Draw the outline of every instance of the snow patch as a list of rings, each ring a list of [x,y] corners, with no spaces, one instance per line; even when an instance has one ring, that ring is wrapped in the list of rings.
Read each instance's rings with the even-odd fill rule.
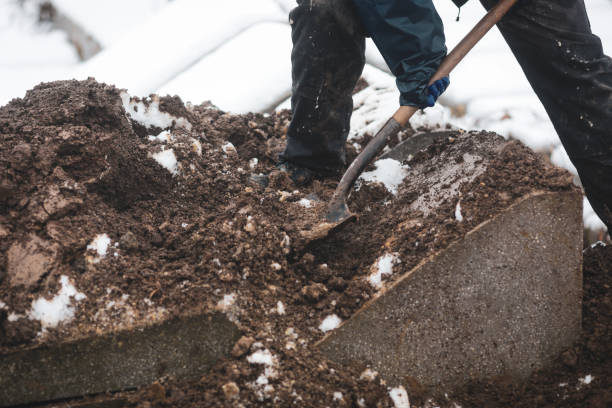
[[[217,308],[222,311],[224,312],[229,310],[229,309],[233,307],[236,301],[236,296],[235,292],[230,294],[224,295],[224,298],[217,303]]]
[[[327,332],[336,329],[340,325],[342,321],[336,314],[332,314],[332,315],[327,316],[322,322],[319,327],[319,329],[323,332]]]
[[[152,158],[156,161],[163,167],[167,169],[171,174],[176,175],[178,174],[178,162],[173,150],[174,149],[170,149],[166,150],[164,149],[157,153],[149,154],[149,157]]]
[[[132,120],[137,122],[147,128],[154,126],[163,129],[171,127],[174,123],[178,127],[183,128],[187,130],[191,130],[192,124],[184,118],[178,118],[166,112],[159,111],[159,97],[154,95],[144,101],[134,101],[127,92],[121,92],[120,96],[122,100],[124,109],[130,116]]]
[[[30,320],[40,320],[43,329],[56,327],[60,322],[68,322],[74,318],[75,309],[72,305],[72,299],[79,301],[83,300],[86,296],[82,293],[77,291],[75,287],[70,282],[68,276],[62,275],[60,278],[61,288],[57,295],[49,301],[42,297],[32,302],[32,308],[29,315]]]
[[[455,213],[455,217],[458,222],[462,222],[463,221],[463,217],[461,212],[461,208],[460,201],[458,201],[456,206]]]
[[[17,314],[13,312],[8,315],[7,319],[9,322],[13,322],[17,321],[23,317],[25,316],[18,314]]]
[[[298,201],[298,204],[303,207],[306,208],[310,208],[314,205],[312,205],[312,201],[306,198],[302,198],[302,199]]]
[[[280,315],[285,315],[286,312],[284,304],[280,301],[278,301],[277,304],[276,308],[276,312]]]
[[[371,268],[371,273],[368,278],[369,283],[376,289],[380,289],[382,286],[382,277],[388,275],[390,276],[392,273],[394,263],[395,264],[401,263],[401,261],[396,254],[387,253],[379,258],[375,264]]]
[[[583,210],[584,228],[589,230],[596,231],[606,231],[607,227],[595,212],[590,203],[585,196],[583,199]]]
[[[275,358],[273,354],[267,349],[258,350],[253,353],[247,357],[247,361],[252,364],[257,364],[262,365],[273,366],[275,363]]]
[[[406,390],[403,386],[399,386],[390,390],[389,394],[391,398],[394,403],[395,408],[410,408],[410,404],[408,395]]]
[[[158,142],[165,143],[170,141],[174,138],[173,137],[170,131],[166,130],[160,132],[157,136],[151,135],[148,136],[148,140],[152,142],[156,141]]]
[[[99,258],[104,258],[106,255],[109,247],[111,243],[110,237],[106,233],[102,234],[98,234],[94,239],[87,247],[87,249],[95,250]]]
[[[368,182],[379,182],[383,184],[389,192],[396,195],[398,186],[402,183],[408,172],[408,166],[402,165],[399,161],[390,158],[386,159],[382,159],[375,162],[376,170],[369,172],[364,172],[359,179]]]
[[[591,374],[587,375],[583,378],[580,378],[579,380],[581,384],[588,385],[594,380],[594,378]]]

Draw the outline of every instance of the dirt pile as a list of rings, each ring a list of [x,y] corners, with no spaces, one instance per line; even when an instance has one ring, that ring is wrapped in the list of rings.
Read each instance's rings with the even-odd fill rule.
[[[388,253],[402,260],[388,281],[413,267],[423,258],[443,248],[526,193],[537,190],[565,190],[573,188],[569,174],[550,165],[516,141],[508,143],[490,133],[457,134],[439,141],[404,164],[406,177],[395,195],[381,184],[362,181],[348,203],[361,216],[323,240],[306,245],[299,234],[303,219],[332,195],[335,180],[318,181],[306,188],[298,188],[273,168],[288,124],[288,112],[269,115],[228,115],[208,105],[186,106],[177,98],[131,99],[119,90],[90,80],[42,84],[0,110],[0,352],[143,324],[194,311],[222,310],[238,324],[244,335],[231,355],[198,382],[176,382],[171,379],[128,395],[136,406],[178,406],[263,405],[280,406],[393,406],[387,385],[374,376],[362,375],[368,367],[339,367],[325,360],[311,346],[323,336],[321,324],[326,318],[347,319],[377,291],[371,282],[372,266]],[[63,309],[65,321],[37,314],[34,305],[42,297],[49,299],[63,292],[69,304]],[[437,165],[449,167],[449,175],[444,185],[431,186],[426,175]],[[609,314],[598,316],[591,329],[598,345],[610,334],[598,326],[610,321]],[[467,180],[452,174],[452,165],[468,160],[474,170]],[[249,182],[252,173],[272,173],[268,187]],[[609,291],[592,295],[597,305],[609,303]],[[602,283],[606,276],[595,265],[592,274]],[[427,396],[411,389],[417,403],[425,402]],[[564,376],[576,381],[576,364]],[[477,395],[494,400],[487,387]],[[600,369],[609,372],[609,361],[604,359]],[[471,393],[459,398],[467,403],[475,397]],[[530,393],[544,393],[538,384]]]

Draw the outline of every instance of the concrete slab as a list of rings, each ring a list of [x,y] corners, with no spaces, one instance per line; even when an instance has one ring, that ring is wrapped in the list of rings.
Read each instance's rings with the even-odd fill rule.
[[[198,378],[208,371],[219,359],[227,355],[240,336],[238,328],[223,315],[219,313],[177,318],[160,324],[49,346],[44,346],[0,356],[0,407],[25,404],[127,389],[151,383],[160,378],[168,376],[181,379]]]
[[[578,339],[581,330],[582,262],[582,199],[577,192],[544,192],[527,196],[492,219],[475,228],[462,239],[414,268],[368,303],[350,319],[320,342],[317,347],[330,358],[338,363],[366,365],[378,371],[389,384],[406,383],[406,376],[424,386],[446,391],[460,387],[470,381],[502,375],[524,379],[535,369],[543,366]]]

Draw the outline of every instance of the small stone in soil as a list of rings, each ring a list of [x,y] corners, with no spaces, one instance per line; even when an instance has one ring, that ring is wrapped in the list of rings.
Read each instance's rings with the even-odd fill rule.
[[[236,358],[241,356],[245,354],[249,349],[254,342],[254,339],[250,337],[246,336],[242,336],[234,346],[231,352],[232,356],[236,357]]]

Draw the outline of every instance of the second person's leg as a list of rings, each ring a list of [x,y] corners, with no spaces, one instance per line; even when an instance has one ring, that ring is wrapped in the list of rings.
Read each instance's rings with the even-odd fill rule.
[[[543,104],[570,158],[577,169],[586,193],[594,209],[611,230],[612,226],[612,59],[604,55],[600,39],[592,33],[583,0],[528,0],[519,2],[503,19],[498,25],[534,90]],[[496,0],[481,0],[487,9],[495,4]]]

